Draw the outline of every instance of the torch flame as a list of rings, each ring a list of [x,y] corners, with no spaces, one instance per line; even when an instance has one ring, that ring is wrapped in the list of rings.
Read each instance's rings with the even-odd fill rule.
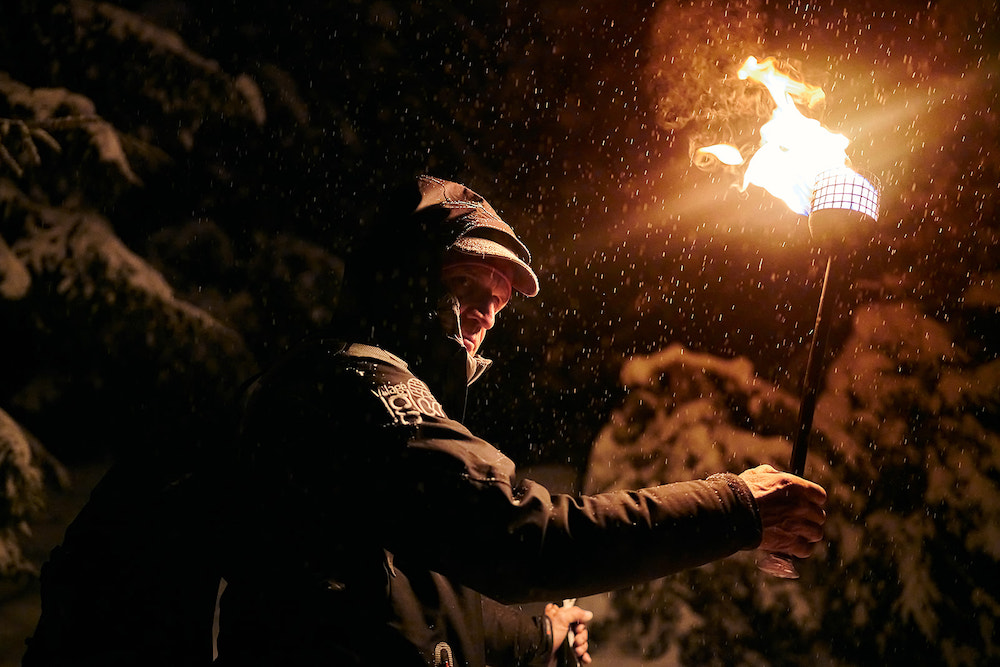
[[[849,141],[845,136],[828,131],[817,120],[803,116],[796,103],[811,109],[824,96],[820,88],[796,80],[778,71],[771,57],[759,63],[755,57],[749,57],[738,72],[740,79],[750,79],[765,86],[777,105],[771,118],[760,130],[761,145],[750,159],[744,174],[743,190],[753,184],[763,188],[786,203],[795,212],[804,215],[810,214],[810,202],[817,175],[830,169],[846,167],[849,163],[846,151]],[[724,145],[717,145],[697,151],[714,155],[725,164],[738,165],[744,161],[735,147]]]
[[[737,166],[743,164],[744,159],[738,149],[728,144],[716,144],[716,145],[700,148],[697,152],[710,154],[714,156],[722,163],[731,166]]]

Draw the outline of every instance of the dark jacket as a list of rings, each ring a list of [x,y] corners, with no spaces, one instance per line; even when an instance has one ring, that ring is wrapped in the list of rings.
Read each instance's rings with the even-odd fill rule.
[[[447,660],[456,665],[515,665],[545,659],[551,640],[540,625],[494,601],[550,601],[630,585],[758,545],[762,533],[755,505],[742,481],[731,475],[635,491],[578,498],[552,494],[532,481],[516,482],[512,461],[462,426],[469,369],[455,310],[439,279],[442,259],[462,235],[487,235],[527,261],[526,251],[481,197],[461,186],[423,177],[418,186],[377,198],[380,222],[349,265],[340,329],[369,347],[322,343],[304,347],[261,377],[248,394],[238,452],[230,455],[230,435],[199,434],[209,457],[176,451],[169,465],[154,459],[112,469],[42,571],[42,614],[24,665],[208,665],[211,658],[212,624],[220,574],[225,577],[219,644],[222,665],[426,665]]]
[[[437,665],[444,646],[454,655],[450,664],[480,667],[486,663],[486,645],[518,645],[517,664],[545,656],[547,640],[534,625],[496,627],[497,608],[482,596],[506,602],[556,600],[620,588],[714,560],[759,544],[762,530],[754,501],[739,477],[725,475],[639,490],[578,497],[555,495],[531,481],[516,482],[514,463],[450,416],[435,392],[399,358],[372,345],[321,343],[308,346],[259,379],[250,392],[244,425],[245,485],[236,494],[235,547],[223,600],[220,651],[225,664]],[[493,627],[499,636],[487,637],[484,627]]]

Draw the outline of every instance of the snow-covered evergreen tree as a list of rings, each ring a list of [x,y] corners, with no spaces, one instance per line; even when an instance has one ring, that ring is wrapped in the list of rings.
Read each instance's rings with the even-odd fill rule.
[[[665,665],[796,665],[808,659],[820,665],[901,664],[979,665],[1000,658],[995,626],[1000,600],[993,578],[1000,556],[1000,436],[997,432],[1000,362],[969,333],[968,319],[997,319],[1000,285],[996,274],[973,275],[952,321],[935,318],[915,298],[875,301],[855,309],[852,331],[832,363],[818,405],[807,474],[830,491],[825,544],[811,560],[800,563],[801,580],[775,580],[755,569],[756,554],[747,554],[610,596],[609,615],[598,628],[612,637],[618,650]],[[735,472],[762,461],[780,465],[788,458],[797,397],[757,379],[750,361],[722,359],[675,347],[628,361],[621,376],[630,393],[596,441],[586,485],[589,492],[702,476],[723,468]]]

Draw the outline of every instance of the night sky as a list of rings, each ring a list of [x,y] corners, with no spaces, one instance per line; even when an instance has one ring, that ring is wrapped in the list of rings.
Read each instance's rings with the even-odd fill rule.
[[[675,343],[725,357],[746,356],[760,375],[795,392],[802,374],[825,258],[812,241],[805,220],[756,187],[740,191],[740,169],[695,167],[694,149],[723,141],[751,154],[774,105],[764,89],[735,76],[746,57],[772,57],[826,94],[810,115],[852,140],[846,152],[855,166],[873,172],[884,184],[882,216],[844,266],[831,348],[845,337],[853,305],[899,292],[920,299],[933,315],[946,318],[971,276],[995,269],[997,158],[998,31],[995,2],[821,2],[552,3],[548,2],[390,2],[204,3],[160,0],[118,3],[167,32],[128,51],[67,33],[58,11],[4,42],[10,71],[28,86],[66,88],[94,100],[95,111],[137,143],[148,142],[174,160],[132,191],[99,205],[123,242],[165,274],[181,297],[211,311],[210,292],[228,306],[272,289],[237,271],[217,271],[190,253],[204,252],[209,260],[225,255],[206,241],[192,251],[176,228],[193,219],[222,230],[238,263],[253,264],[254,238],[291,235],[337,254],[349,247],[384,183],[426,172],[465,183],[485,196],[526,240],[543,285],[538,298],[514,302],[484,348],[499,363],[474,393],[472,425],[524,463],[546,458],[583,465],[594,433],[620,399],[617,374],[623,359]],[[168,96],[184,89],[187,65],[163,57],[181,45],[198,72],[218,67],[216,79],[247,77],[267,114],[257,128],[213,115]],[[190,86],[185,95],[212,95],[209,82]],[[247,322],[233,324],[249,338]]]
[[[270,141],[285,148],[262,155],[251,147],[232,147],[231,160],[243,160],[241,178],[198,186],[238,191],[221,207],[199,211],[231,225],[254,224],[301,234],[336,249],[348,241],[381,182],[422,171],[464,182],[481,193],[513,224],[531,249],[542,284],[540,297],[512,305],[486,345],[499,364],[475,393],[471,423],[525,463],[541,457],[582,462],[594,432],[619,398],[617,375],[622,359],[677,343],[723,356],[747,356],[762,376],[795,389],[802,372],[824,261],[810,238],[806,220],[755,187],[741,193],[739,169],[698,169],[692,158],[695,147],[726,141],[751,153],[773,108],[765,91],[734,76],[747,56],[774,57],[825,92],[825,104],[811,111],[825,126],[850,138],[851,163],[878,175],[884,186],[882,216],[869,244],[852,254],[832,341],[842,339],[853,303],[876,296],[885,274],[939,310],[960,290],[966,273],[991,269],[997,222],[992,196],[1000,177],[997,155],[998,32],[995,2],[878,2],[486,3],[318,2],[203,5],[178,1],[123,4],[179,34],[193,51],[218,62],[228,74],[249,73],[269,100]],[[120,231],[141,253],[143,226]]]

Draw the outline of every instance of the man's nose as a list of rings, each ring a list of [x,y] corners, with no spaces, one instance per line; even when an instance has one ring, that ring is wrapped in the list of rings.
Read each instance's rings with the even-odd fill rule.
[[[478,323],[484,328],[488,330],[495,326],[496,308],[492,301],[490,301],[478,304],[473,308],[471,313]]]

